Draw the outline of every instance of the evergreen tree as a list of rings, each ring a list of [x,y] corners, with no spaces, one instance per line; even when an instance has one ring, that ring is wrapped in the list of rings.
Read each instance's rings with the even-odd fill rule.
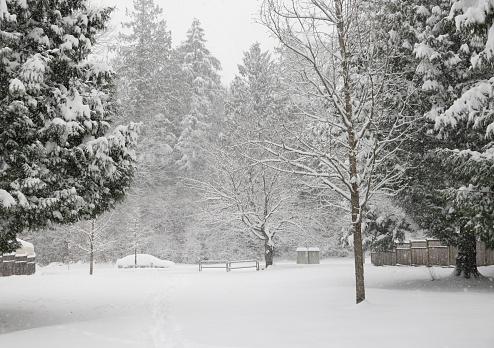
[[[290,112],[290,101],[286,91],[287,87],[283,82],[283,73],[281,64],[274,61],[268,51],[262,52],[259,43],[254,43],[248,51],[244,53],[243,64],[238,65],[239,74],[235,76],[230,88],[230,92],[226,107],[227,120],[232,132],[231,136],[240,137],[246,140],[263,140],[276,132],[275,127],[282,123],[283,118],[287,119]]]
[[[494,217],[492,193],[494,183],[492,179],[492,140],[494,119],[492,109],[492,79],[494,71],[492,67],[493,40],[492,31],[494,9],[485,2],[447,1],[431,1],[416,7],[417,16],[422,24],[417,31],[418,42],[415,47],[415,54],[420,60],[417,70],[422,79],[422,88],[429,101],[426,117],[433,122],[436,139],[434,143],[435,150],[428,154],[435,172],[428,170],[420,171],[429,174],[429,190],[415,190],[415,193],[422,192],[430,209],[422,214],[428,222],[430,231],[433,235],[459,246],[455,274],[463,277],[480,276],[476,267],[476,240],[480,238],[492,244],[494,233],[492,222]]]
[[[162,18],[163,10],[151,0],[134,0],[134,8],[129,14],[131,20],[123,25],[127,30],[126,34],[120,34],[121,45],[114,63],[118,73],[117,87],[121,105],[122,115],[127,119],[139,119],[142,123],[142,139],[137,150],[138,159],[137,182],[126,204],[125,211],[132,212],[130,219],[131,223],[125,223],[122,219],[120,228],[123,234],[129,235],[134,231],[133,222],[137,217],[141,222],[139,228],[143,230],[158,233],[159,227],[155,226],[155,216],[164,217],[169,211],[164,203],[155,204],[167,199],[168,189],[176,183],[173,162],[173,148],[179,133],[179,119],[184,114],[189,100],[189,95],[185,86],[185,75],[181,69],[181,63],[176,53],[172,48],[171,32],[167,30],[166,23]]]
[[[182,69],[186,76],[186,84],[191,97],[187,110],[180,122],[181,131],[175,147],[179,153],[178,166],[184,170],[188,170],[200,163],[200,153],[205,144],[204,140],[214,138],[212,125],[217,121],[216,108],[217,102],[223,93],[219,73],[221,65],[218,59],[214,57],[206,46],[205,34],[199,20],[195,19],[188,31],[186,40],[178,47],[177,51],[182,63]]]
[[[364,236],[363,240],[365,249],[377,252],[381,252],[392,251],[396,246],[395,242],[403,242],[407,233],[411,231],[410,225],[406,220],[404,216],[388,211],[374,205],[369,205],[369,208],[365,215],[364,224]]]
[[[27,229],[37,229],[50,226],[54,223],[64,224],[83,218],[93,218],[114,206],[117,200],[123,197],[133,178],[135,161],[136,125],[120,126],[111,132],[110,123],[115,113],[113,80],[114,74],[110,68],[102,64],[91,63],[87,59],[98,31],[103,29],[112,9],[90,10],[85,1],[31,1],[25,2],[0,0],[0,161],[0,251],[9,251],[15,249],[15,235]]]
[[[122,111],[126,118],[148,122],[158,113],[168,115],[174,104],[179,104],[175,98],[179,96],[174,87],[177,72],[180,68],[175,60],[171,46],[172,42],[171,32],[167,30],[166,23],[161,17],[163,12],[162,8],[154,4],[153,0],[133,0],[134,10],[129,13],[131,20],[122,25],[131,32],[127,34],[120,34],[120,40],[121,44],[118,50],[118,57],[113,61],[119,75],[118,87],[123,106]]]
[[[124,24],[125,28],[130,29],[130,34],[121,34],[122,45],[119,50],[119,54],[114,63],[119,74],[118,86],[119,96],[122,102],[122,113],[128,118],[139,120],[143,122],[143,140],[140,144],[139,151],[140,166],[139,171],[142,180],[146,181],[147,185],[155,186],[170,176],[161,174],[171,172],[171,153],[180,133],[179,125],[180,119],[190,103],[190,94],[187,90],[185,75],[182,71],[180,58],[171,46],[172,42],[171,33],[166,27],[166,23],[161,17],[163,10],[158,6],[154,5],[153,0],[134,0],[134,10],[130,13],[131,21]],[[159,172],[160,176],[155,175]]]

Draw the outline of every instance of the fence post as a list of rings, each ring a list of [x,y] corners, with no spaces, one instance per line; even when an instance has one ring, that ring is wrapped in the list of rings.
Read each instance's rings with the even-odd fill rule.
[[[431,266],[430,263],[430,259],[429,244],[429,239],[426,239],[426,244],[427,256],[427,260],[426,264],[429,268]]]
[[[31,275],[35,274],[36,270],[35,259],[35,255],[28,255],[27,260],[27,275]]]

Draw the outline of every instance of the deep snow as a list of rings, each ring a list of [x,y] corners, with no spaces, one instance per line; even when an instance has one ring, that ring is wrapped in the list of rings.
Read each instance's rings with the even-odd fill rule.
[[[174,263],[170,261],[160,259],[152,255],[146,254],[139,254],[135,255],[129,255],[120,259],[116,260],[116,266],[119,268],[133,268],[137,267],[142,268],[166,268],[173,267]]]
[[[39,268],[36,275],[0,278],[0,347],[28,346],[39,348],[68,347],[72,348],[179,347],[250,347],[254,348],[331,347],[494,347],[494,331],[492,325],[494,283],[491,278],[478,282],[455,281],[449,278],[452,268],[400,267],[377,267],[365,263],[367,300],[359,305],[354,305],[353,259],[332,259],[322,261],[322,265],[296,265],[292,262],[280,262],[264,271],[250,269],[231,271],[209,269],[199,272],[196,265],[179,265],[164,269],[119,269],[112,265],[96,265],[94,276],[88,276],[88,265],[52,266]],[[494,277],[494,266],[478,268],[485,276]]]

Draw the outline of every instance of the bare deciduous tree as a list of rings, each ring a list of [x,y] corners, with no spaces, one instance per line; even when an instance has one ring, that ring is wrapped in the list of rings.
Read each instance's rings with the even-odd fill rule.
[[[382,29],[386,27],[377,11],[379,5],[377,1],[343,0],[264,0],[261,13],[261,20],[280,42],[287,58],[285,60],[289,66],[300,105],[298,114],[304,118],[293,123],[286,122],[278,140],[264,141],[267,150],[277,159],[268,161],[273,166],[290,165],[290,172],[318,179],[326,187],[338,193],[344,203],[338,205],[346,210],[351,217],[355,258],[356,302],[360,303],[365,297],[362,239],[362,213],[372,193],[384,190],[400,176],[402,168],[388,165],[405,130],[407,122],[401,117],[399,108],[404,102],[396,99],[406,99],[407,89],[395,82],[400,78],[392,73],[390,62],[397,53],[389,33]],[[376,170],[382,165],[388,166],[386,171]]]
[[[89,274],[93,275],[95,253],[105,251],[112,248],[116,240],[109,235],[107,228],[113,217],[113,212],[105,216],[98,219],[93,219],[86,221],[81,221],[68,227],[67,229],[68,235],[68,242],[69,242],[88,254],[89,260]]]
[[[192,180],[190,181],[198,191],[209,215],[218,221],[241,221],[249,232],[264,242],[265,258],[266,267],[273,265],[273,261],[275,249],[275,235],[284,229],[287,224],[291,224],[295,218],[288,207],[293,202],[295,191],[293,186],[286,179],[287,174],[272,169],[252,162],[247,159],[233,147],[216,151],[210,156],[215,159],[215,164],[209,167],[217,169],[211,175],[211,179],[207,182]]]

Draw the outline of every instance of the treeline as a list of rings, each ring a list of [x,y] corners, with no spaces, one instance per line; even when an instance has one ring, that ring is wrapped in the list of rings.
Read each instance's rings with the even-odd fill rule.
[[[292,257],[296,246],[319,246],[323,257],[345,255],[352,249],[356,260],[357,302],[364,300],[362,252],[368,249],[385,250],[415,230],[459,247],[457,275],[479,275],[475,265],[475,241],[479,239],[493,246],[493,148],[494,118],[492,110],[493,9],[478,2],[440,0],[300,1],[263,0],[258,18],[280,42],[275,52],[264,51],[257,42],[247,48],[235,79],[226,87],[220,83],[221,63],[207,47],[206,35],[198,19],[193,21],[185,41],[174,46],[161,9],[150,0],[136,0],[125,33],[119,36],[117,52],[111,63],[115,74],[108,73],[107,99],[93,101],[95,114],[103,103],[110,116],[104,122],[141,124],[135,156],[135,169],[121,172],[133,178],[123,201],[115,205],[113,201],[71,219],[49,222],[68,223],[82,219],[92,221],[43,231],[23,225],[17,229],[37,245],[42,262],[87,259],[113,260],[133,252],[146,252],[178,262],[194,262],[201,258],[228,258],[263,257],[269,266],[275,256]],[[70,53],[67,37],[60,40],[69,60],[80,56]],[[5,100],[22,92],[21,86],[14,84]],[[93,67],[89,76],[97,85],[102,77]],[[85,80],[80,72],[67,76],[68,81]],[[3,72],[5,86],[12,84],[12,77]],[[104,184],[107,189],[123,183],[112,181]],[[8,9],[13,13],[15,6],[7,0]],[[91,202],[91,195],[84,196],[85,202]],[[71,41],[72,50],[81,49]],[[16,180],[3,180],[10,185]]]
[[[141,122],[137,151],[137,168],[132,186],[123,201],[116,208],[92,221],[22,234],[37,245],[38,261],[44,264],[52,262],[103,261],[109,262],[134,252],[147,253],[177,262],[195,262],[202,258],[262,258],[269,249],[271,260],[274,255],[293,258],[296,247],[302,245],[321,247],[323,257],[348,255],[348,248],[339,242],[344,223],[336,210],[323,213],[323,201],[332,195],[309,187],[297,176],[279,172],[257,162],[268,153],[254,143],[276,132],[280,121],[293,112],[281,61],[255,43],[246,51],[238,73],[231,85],[226,87],[220,82],[221,64],[207,48],[206,35],[198,19],[193,21],[184,42],[172,47],[172,35],[162,18],[162,9],[149,0],[139,0],[134,3],[129,22],[124,24],[127,34],[119,34],[117,52],[109,63],[115,72],[116,123]],[[314,200],[309,191],[317,192]]]

